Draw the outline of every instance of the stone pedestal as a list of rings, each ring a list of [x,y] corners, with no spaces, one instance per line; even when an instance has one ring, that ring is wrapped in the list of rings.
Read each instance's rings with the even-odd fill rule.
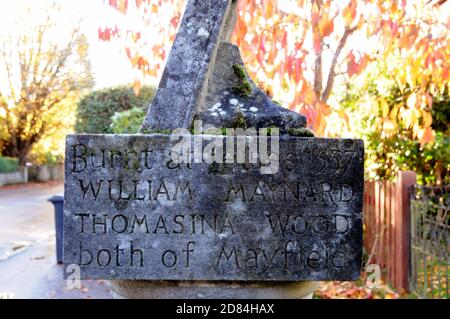
[[[113,297],[117,299],[219,299],[311,299],[314,291],[318,288],[319,282],[312,281],[292,282],[223,282],[201,281],[192,282],[184,281],[141,281],[116,280],[112,281],[108,281]]]

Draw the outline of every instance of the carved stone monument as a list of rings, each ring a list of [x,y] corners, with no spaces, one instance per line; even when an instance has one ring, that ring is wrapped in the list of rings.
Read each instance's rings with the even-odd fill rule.
[[[360,140],[314,138],[307,129],[305,117],[281,107],[265,95],[251,80],[246,72],[237,47],[228,42],[235,23],[237,1],[227,0],[198,1],[189,0],[187,7],[154,100],[143,123],[140,135],[69,135],[66,141],[64,229],[64,262],[66,266],[79,265],[82,279],[109,279],[116,297],[175,298],[299,298],[310,294],[319,280],[357,280],[361,265],[363,173],[363,144]]]

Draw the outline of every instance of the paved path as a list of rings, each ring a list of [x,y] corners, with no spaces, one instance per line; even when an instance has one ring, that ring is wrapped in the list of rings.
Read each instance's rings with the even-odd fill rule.
[[[50,196],[64,193],[61,181],[42,184],[30,184],[18,186],[0,187],[0,297],[5,294],[11,295],[15,298],[111,298],[106,284],[102,281],[82,281],[82,289],[68,289],[62,277],[63,267],[56,263],[53,205],[46,201]]]

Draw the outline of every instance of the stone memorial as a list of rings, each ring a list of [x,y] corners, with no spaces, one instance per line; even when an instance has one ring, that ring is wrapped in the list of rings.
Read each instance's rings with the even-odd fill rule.
[[[315,138],[306,127],[305,117],[281,107],[265,95],[252,81],[245,70],[237,47],[228,42],[235,24],[237,0],[189,0],[157,92],[139,133],[135,135],[69,135],[66,140],[64,230],[64,262],[66,267],[78,265],[82,279],[109,279],[117,297],[181,298],[224,297],[251,298],[304,297],[315,288],[313,281],[330,280],[356,280],[360,275],[362,248],[363,144],[360,140]]]

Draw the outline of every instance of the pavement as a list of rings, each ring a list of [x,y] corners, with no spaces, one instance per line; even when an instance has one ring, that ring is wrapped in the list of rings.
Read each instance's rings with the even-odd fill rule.
[[[43,298],[50,299],[107,299],[111,298],[107,283],[100,280],[81,280],[81,287],[69,289],[63,277],[63,266],[58,264],[56,259],[54,215],[53,205],[47,201],[50,196],[63,194],[63,184],[60,180],[46,183],[38,183],[0,187],[0,298],[39,299]]]

